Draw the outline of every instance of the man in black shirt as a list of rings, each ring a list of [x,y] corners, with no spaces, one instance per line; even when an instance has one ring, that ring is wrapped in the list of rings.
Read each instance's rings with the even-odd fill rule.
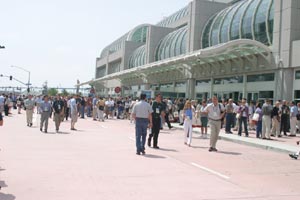
[[[289,121],[290,109],[288,105],[287,107],[287,102],[285,100],[281,103],[283,104],[281,108],[281,113],[280,130],[280,134],[283,130],[285,136],[287,136],[287,134],[286,132],[290,131],[289,130]]]
[[[158,149],[159,149],[158,145],[158,136],[160,131],[161,125],[161,116],[164,117],[163,106],[162,101],[161,103],[161,98],[162,98],[160,94],[157,94],[155,100],[152,104],[152,111],[153,109],[152,116],[152,120],[153,126],[152,124],[151,134],[149,134],[148,143],[149,148],[151,145],[151,141],[153,136],[153,148]]]
[[[58,133],[60,124],[62,121],[64,117],[64,101],[62,100],[60,95],[58,94],[56,97],[54,102],[53,102],[54,118],[56,128],[56,132]]]

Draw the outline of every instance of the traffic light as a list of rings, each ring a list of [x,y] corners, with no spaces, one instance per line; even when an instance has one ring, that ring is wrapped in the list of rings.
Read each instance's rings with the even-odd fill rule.
[[[14,78],[11,76],[9,76],[9,79],[12,80]]]

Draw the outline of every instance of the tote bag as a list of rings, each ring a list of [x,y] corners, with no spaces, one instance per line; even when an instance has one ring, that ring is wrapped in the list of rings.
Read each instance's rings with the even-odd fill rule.
[[[259,119],[259,114],[258,113],[254,113],[253,117],[252,118],[253,121],[258,121]]]

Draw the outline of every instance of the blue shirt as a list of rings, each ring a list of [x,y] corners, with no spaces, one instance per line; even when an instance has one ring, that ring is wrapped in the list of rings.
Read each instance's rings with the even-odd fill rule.
[[[294,105],[294,106],[290,108],[290,116],[292,117],[296,117],[296,116],[298,113],[298,109],[296,105]]]
[[[190,120],[191,118],[192,120],[192,109],[188,109],[184,111],[185,116],[188,116]]]
[[[49,102],[45,102],[43,101],[40,105],[40,112],[50,112],[51,110],[51,104]]]

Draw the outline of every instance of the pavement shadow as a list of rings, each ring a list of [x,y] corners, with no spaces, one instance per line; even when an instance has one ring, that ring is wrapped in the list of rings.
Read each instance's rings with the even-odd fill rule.
[[[239,155],[243,155],[241,153],[237,152],[221,151],[216,152],[218,153],[230,155],[237,155],[235,156]]]
[[[57,134],[71,134],[71,132],[63,132],[61,131]]]
[[[192,148],[199,149],[208,149],[210,147],[198,146],[191,145],[190,147]]]
[[[7,187],[6,183],[4,181],[0,181],[0,186],[1,188],[6,187]],[[1,197],[0,199],[2,200]]]
[[[5,194],[0,192],[0,199],[3,200],[14,200],[17,198],[13,195],[9,194]]]
[[[166,157],[157,155],[150,154],[146,154],[142,156],[145,156],[143,157],[150,158],[163,159],[167,158]]]
[[[178,151],[174,149],[161,148],[158,150],[165,151],[174,152],[178,152]]]

